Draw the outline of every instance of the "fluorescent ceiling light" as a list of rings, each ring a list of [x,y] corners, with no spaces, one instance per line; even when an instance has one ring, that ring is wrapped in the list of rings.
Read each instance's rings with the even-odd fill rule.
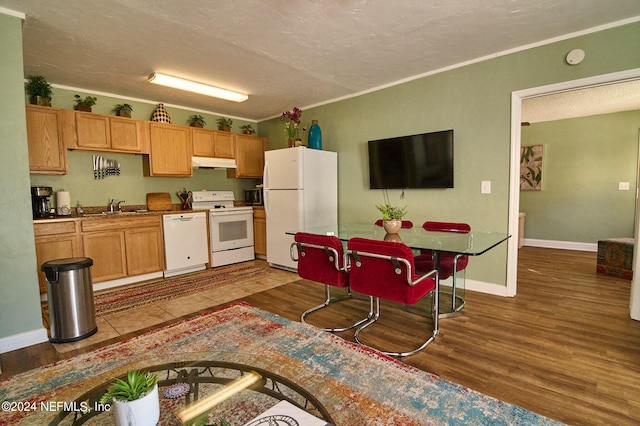
[[[183,90],[219,98],[236,102],[242,102],[248,99],[248,95],[195,82],[159,73],[152,73],[147,80],[152,83]]]

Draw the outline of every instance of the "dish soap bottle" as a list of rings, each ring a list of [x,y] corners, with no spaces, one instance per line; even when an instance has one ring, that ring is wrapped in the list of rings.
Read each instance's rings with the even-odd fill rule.
[[[309,131],[308,142],[308,148],[322,150],[322,133],[317,120],[312,120],[312,124]]]

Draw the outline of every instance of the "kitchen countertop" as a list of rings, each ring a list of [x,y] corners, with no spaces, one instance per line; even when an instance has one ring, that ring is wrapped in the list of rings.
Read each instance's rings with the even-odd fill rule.
[[[145,209],[144,211],[126,210],[120,213],[104,213],[100,212],[90,213],[85,213],[81,215],[74,214],[66,216],[55,216],[48,218],[40,218],[32,220],[35,223],[50,223],[70,221],[76,220],[97,219],[99,220],[105,218],[125,218],[135,216],[163,215],[170,214],[190,213],[197,212],[208,212],[208,209],[183,210],[179,209],[160,211],[149,211]]]

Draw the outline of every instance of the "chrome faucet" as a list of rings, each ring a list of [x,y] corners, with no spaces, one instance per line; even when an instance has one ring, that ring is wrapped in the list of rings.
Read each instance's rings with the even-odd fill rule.
[[[114,212],[114,208],[113,204],[114,200],[112,198],[108,206],[108,210],[111,214],[112,213]]]
[[[117,203],[117,208],[119,212],[122,212],[122,208],[121,204],[123,204],[127,202],[123,200]]]

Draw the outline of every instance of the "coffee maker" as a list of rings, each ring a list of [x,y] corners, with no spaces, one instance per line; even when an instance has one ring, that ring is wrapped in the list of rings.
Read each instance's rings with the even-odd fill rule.
[[[51,217],[49,197],[53,195],[52,187],[31,187],[32,204],[33,214],[33,219],[42,218],[47,218]]]

